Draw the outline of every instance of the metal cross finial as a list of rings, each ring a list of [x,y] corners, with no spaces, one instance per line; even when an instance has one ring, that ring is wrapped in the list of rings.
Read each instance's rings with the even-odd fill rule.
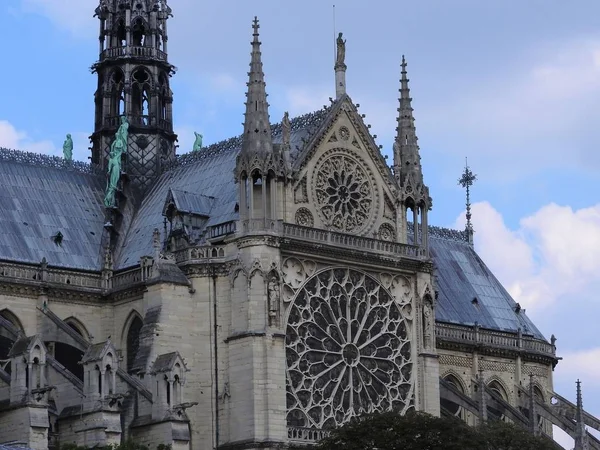
[[[405,55],[402,55],[402,61],[401,65],[404,72],[405,71],[407,64],[405,59]]]
[[[467,222],[466,226],[468,230],[472,230],[471,216],[470,190],[470,188],[477,179],[477,176],[469,169],[467,158],[465,158],[465,170],[462,175],[458,182],[463,188],[466,188],[466,214]]]
[[[255,16],[253,22],[254,35],[258,35],[258,31],[260,27],[259,22],[257,16]]]

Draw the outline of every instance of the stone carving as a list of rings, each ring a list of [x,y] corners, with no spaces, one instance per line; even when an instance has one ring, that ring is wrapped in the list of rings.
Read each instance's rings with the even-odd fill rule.
[[[338,139],[334,131],[330,137],[327,142],[330,143],[338,142]]]
[[[120,180],[122,154],[127,151],[128,132],[129,124],[126,117],[122,115],[121,119],[121,123],[115,135],[115,139],[111,145],[111,151],[110,151],[107,171],[108,175],[106,194],[104,200],[104,204],[106,208],[115,207],[115,195],[119,178]]]
[[[280,292],[279,282],[276,277],[271,277],[268,283],[267,292],[268,290],[268,303],[269,315],[270,321],[276,320],[279,312]]]
[[[413,395],[412,354],[407,322],[393,298],[375,279],[363,273],[348,268],[327,269],[309,279],[298,292],[291,306],[286,329],[287,391],[287,426],[329,428],[341,425],[354,416],[375,411],[395,410],[402,413],[406,411]]]
[[[379,239],[381,240],[393,242],[396,241],[396,235],[395,230],[393,226],[387,223],[385,223],[380,226],[378,234]]]
[[[473,364],[473,359],[470,357],[465,357],[453,355],[443,354],[439,356],[440,365],[451,366],[456,366],[461,367],[472,368]]]
[[[432,306],[429,300],[425,300],[423,303],[423,344],[425,349],[431,350],[433,347],[433,334],[434,322],[433,315]]]
[[[352,145],[359,149],[361,149],[360,144],[356,138],[355,136],[352,141]]]
[[[308,203],[307,183],[306,178],[304,176],[296,186],[294,190],[294,199],[295,203]]]
[[[291,135],[291,125],[289,117],[289,113],[286,111],[284,114],[281,126],[282,130],[282,142],[284,146],[288,146],[290,145]]]
[[[347,41],[343,39],[343,33],[339,32],[336,42],[337,47],[336,60],[336,66],[344,66],[345,64],[345,54],[346,50],[345,46]]]
[[[63,146],[63,158],[67,161],[72,161],[73,145],[71,134],[67,134]]]
[[[372,212],[373,200],[371,181],[365,169],[356,160],[345,155],[337,154],[326,158],[316,170],[316,180],[314,188],[319,212],[325,224],[339,231],[357,233],[363,230],[368,224]]]
[[[347,141],[348,140],[350,136],[350,132],[348,128],[344,126],[342,126],[341,128],[340,126],[339,132],[340,138],[345,141]]]
[[[202,147],[203,135],[196,132],[194,132],[195,138],[195,140],[193,146],[193,152],[195,152],[199,151]]]
[[[295,221],[297,225],[309,227],[314,227],[314,219],[312,214],[310,210],[303,207],[298,209],[295,215]]]

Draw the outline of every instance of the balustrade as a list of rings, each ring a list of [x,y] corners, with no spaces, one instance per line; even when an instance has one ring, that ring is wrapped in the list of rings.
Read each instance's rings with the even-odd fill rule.
[[[329,431],[320,429],[300,427],[288,426],[287,429],[288,434],[288,438],[290,441],[307,442],[316,442],[321,440],[329,435]]]
[[[152,47],[136,46],[125,46],[123,47],[113,47],[105,49],[100,56],[100,60],[102,61],[106,59],[130,57],[139,58],[153,58],[162,61],[167,61],[167,54],[161,50]]]

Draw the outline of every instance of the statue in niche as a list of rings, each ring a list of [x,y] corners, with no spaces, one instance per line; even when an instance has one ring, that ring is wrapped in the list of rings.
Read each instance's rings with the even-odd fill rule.
[[[337,38],[337,53],[336,66],[340,65],[345,65],[345,48],[346,40],[343,39],[343,33],[340,32]]]
[[[289,117],[289,113],[286,111],[283,118],[282,123],[282,142],[284,146],[290,146],[291,126]]]
[[[127,151],[128,132],[129,124],[126,117],[122,115],[121,119],[121,123],[115,135],[115,139],[111,145],[111,151],[110,151],[107,171],[108,175],[106,194],[104,200],[105,207],[109,208],[115,206],[115,195],[121,171],[121,162],[123,153]]]
[[[66,161],[72,161],[73,145],[73,141],[71,135],[72,134],[67,134],[63,146],[63,156]]]
[[[195,136],[195,141],[193,145],[193,152],[199,151],[202,147],[203,135],[196,132],[194,132]]]
[[[274,277],[269,280],[267,288],[268,298],[268,302],[269,316],[274,319],[277,315],[279,310],[280,288],[277,279]]]
[[[425,349],[432,349],[433,333],[433,316],[432,305],[429,299],[425,299],[423,303],[423,340]]]

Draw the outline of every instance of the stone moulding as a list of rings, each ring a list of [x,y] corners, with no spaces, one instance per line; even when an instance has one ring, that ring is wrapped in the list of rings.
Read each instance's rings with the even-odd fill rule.
[[[520,332],[508,332],[485,329],[474,326],[460,325],[436,322],[436,347],[446,349],[470,352],[476,349],[478,352],[492,356],[501,356],[514,357],[520,355],[529,361],[541,362],[554,365],[558,362],[555,346],[541,339],[537,339],[532,336],[524,335]]]

